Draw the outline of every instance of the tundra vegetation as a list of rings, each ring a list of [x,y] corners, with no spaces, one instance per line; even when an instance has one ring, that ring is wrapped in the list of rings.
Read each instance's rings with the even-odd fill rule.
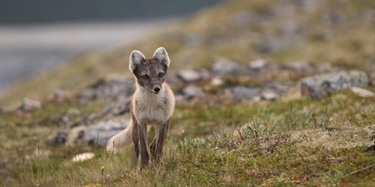
[[[54,72],[44,74],[16,86],[1,98],[0,124],[1,158],[0,178],[2,186],[372,186],[375,182],[375,111],[374,98],[375,60],[375,2],[366,0],[350,1],[227,1],[217,6],[197,13],[174,25],[168,26],[141,40],[120,48],[83,55]],[[139,49],[150,55],[158,46],[165,46],[172,60],[169,81],[177,97],[176,110],[171,120],[170,129],[160,166],[140,172],[129,168],[131,150],[117,154],[109,153],[100,145],[99,138],[90,142],[81,141],[85,135],[72,133],[73,129],[81,128],[83,132],[96,123],[127,118],[126,105],[131,87],[118,92],[110,84],[132,85],[127,59],[132,49]],[[319,99],[301,95],[301,80],[306,77],[345,71],[350,70],[362,71],[368,75],[367,95],[357,93],[358,88],[336,90]],[[95,153],[95,158],[79,162],[70,161],[77,155],[86,152]],[[42,101],[38,103],[25,100],[22,107],[14,108],[24,96]],[[153,137],[151,128],[149,137]]]

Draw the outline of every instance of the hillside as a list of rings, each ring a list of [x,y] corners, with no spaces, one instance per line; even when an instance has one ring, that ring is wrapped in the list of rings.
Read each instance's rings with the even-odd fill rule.
[[[78,57],[62,68],[19,84],[1,99],[0,123],[1,159],[1,184],[17,186],[320,186],[371,186],[375,181],[375,154],[374,150],[375,124],[374,86],[375,74],[375,2],[365,0],[353,1],[228,1],[210,9],[206,9],[174,25],[158,30],[153,34],[131,44],[113,50],[96,52]],[[135,172],[129,168],[130,150],[117,154],[106,153],[103,146],[108,135],[126,126],[129,113],[128,102],[134,87],[128,68],[129,53],[135,48],[150,56],[158,46],[165,46],[172,61],[167,79],[176,94],[177,102],[161,166],[142,172]],[[95,158],[82,162],[71,162],[75,155],[85,152],[95,153]],[[25,96],[34,100],[27,99],[20,103]]]

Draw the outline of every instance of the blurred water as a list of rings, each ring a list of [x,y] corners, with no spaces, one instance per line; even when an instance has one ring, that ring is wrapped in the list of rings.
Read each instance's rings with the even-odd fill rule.
[[[164,19],[153,21],[132,21],[113,23],[78,23],[25,26],[0,26],[0,94],[3,94],[5,90],[18,81],[26,79],[43,71],[53,69],[64,63],[75,56],[86,52],[110,47],[114,47],[128,43],[148,34],[153,29],[161,25],[169,23],[173,21],[172,19]]]

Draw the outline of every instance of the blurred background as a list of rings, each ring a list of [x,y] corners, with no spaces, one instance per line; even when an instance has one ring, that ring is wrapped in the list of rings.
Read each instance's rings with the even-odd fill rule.
[[[131,76],[124,63],[128,58],[131,51],[135,49],[141,50],[148,57],[157,47],[164,46],[173,60],[171,67],[172,71],[202,69],[212,70],[211,66],[222,59],[248,67],[252,61],[263,59],[268,64],[282,67],[291,66],[295,69],[302,69],[306,73],[292,74],[287,71],[279,71],[263,73],[265,79],[254,81],[261,86],[269,82],[275,82],[291,87],[298,79],[313,74],[312,68],[319,69],[319,72],[331,72],[338,69],[355,69],[365,71],[373,77],[375,66],[375,1],[371,0],[340,1],[322,0],[245,0],[241,1],[201,0],[109,1],[100,0],[90,1],[1,1],[0,22],[0,90],[3,105],[17,101],[25,97],[41,99],[57,90],[79,91],[112,74],[119,74],[123,76]]]
[[[28,78],[46,70],[54,69],[76,56],[92,51],[123,45],[143,36],[148,34],[151,30],[183,18],[203,8],[217,4],[220,0],[187,1],[183,0],[172,1],[168,0],[145,0],[107,1],[103,0],[85,1],[60,1],[54,0],[48,1],[36,0],[24,1],[2,0],[0,2],[0,94],[3,94],[6,89],[16,82]]]

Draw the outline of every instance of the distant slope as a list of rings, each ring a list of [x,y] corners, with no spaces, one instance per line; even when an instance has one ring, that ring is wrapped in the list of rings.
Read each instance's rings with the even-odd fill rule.
[[[252,60],[259,58],[264,58],[274,63],[280,63],[304,60],[314,63],[330,63],[336,65],[365,70],[374,78],[375,50],[374,26],[375,22],[375,2],[366,0],[348,1],[328,1],[227,1],[220,6],[204,10],[185,20],[165,28],[161,28],[158,32],[134,43],[111,51],[97,52],[76,58],[59,70],[42,75],[12,88],[1,100],[1,105],[8,105],[16,102],[25,97],[40,99],[51,93],[56,89],[73,90],[78,90],[110,74],[129,74],[127,68],[127,60],[130,53],[133,49],[143,50],[146,55],[151,55],[154,49],[163,45],[168,51],[172,60],[171,65],[174,70],[208,66],[217,58],[227,58],[245,64]]]

